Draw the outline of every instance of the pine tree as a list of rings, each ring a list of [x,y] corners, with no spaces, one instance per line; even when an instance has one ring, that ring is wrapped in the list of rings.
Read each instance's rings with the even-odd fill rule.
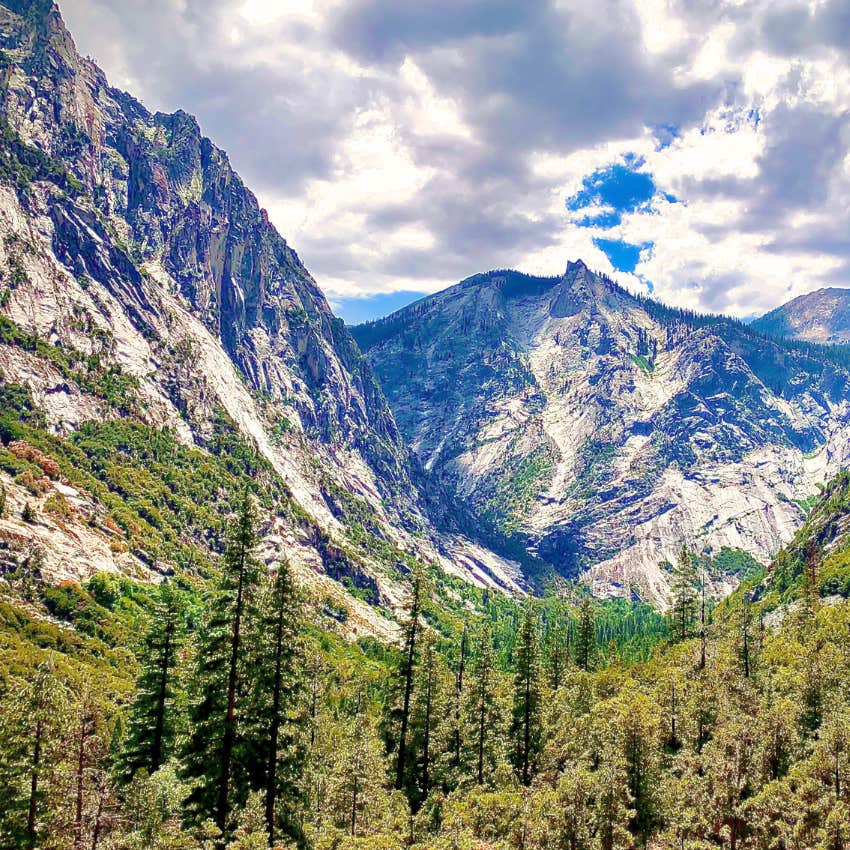
[[[407,766],[407,750],[411,700],[413,689],[417,654],[417,642],[420,629],[419,623],[426,591],[424,570],[418,563],[413,572],[409,613],[404,629],[404,640],[402,669],[403,693],[397,750],[395,784],[396,790],[403,790]]]
[[[496,763],[494,739],[498,733],[499,719],[495,688],[496,660],[490,628],[485,624],[479,635],[472,682],[466,705],[467,727],[471,733],[466,737],[467,763],[473,764],[477,783],[482,785],[486,775],[493,771]]]
[[[685,640],[689,637],[694,618],[696,599],[697,574],[695,558],[683,543],[677,561],[673,568],[671,584],[671,594],[672,598],[671,613],[675,632],[680,640]]]
[[[56,793],[57,771],[62,733],[69,723],[68,709],[69,697],[67,689],[57,675],[51,659],[38,665],[28,683],[10,683],[9,696],[0,701],[0,829],[0,841],[3,845],[33,848],[42,843],[42,820],[47,814],[47,799]]]
[[[194,697],[190,706],[190,732],[184,755],[184,777],[196,783],[187,803],[198,819],[213,815],[220,831],[226,829],[231,808],[231,784],[239,801],[247,795],[247,783],[241,771],[235,776],[233,760],[239,716],[239,699],[246,681],[243,625],[253,617],[261,567],[254,555],[257,539],[255,510],[250,494],[246,491],[226,549],[219,583],[209,599],[198,637],[197,661],[192,684]]]
[[[353,715],[345,721],[342,739],[346,744],[337,748],[331,766],[328,782],[328,813],[335,824],[353,838],[369,835],[375,828],[378,822],[386,817],[392,805],[392,798],[387,788],[386,765],[381,744],[363,703],[362,691],[358,695]]]
[[[62,796],[64,804],[61,808],[58,831],[67,846],[80,850],[96,845],[100,837],[103,823],[103,802],[110,789],[104,763],[110,747],[110,731],[104,709],[87,685],[79,701],[73,708],[74,720],[69,734],[65,740],[64,762],[67,785]]]
[[[129,716],[127,738],[121,760],[123,778],[128,781],[138,769],[145,768],[149,774],[155,772],[173,753],[175,724],[174,719],[174,672],[184,635],[185,625],[182,594],[170,582],[164,581],[159,588],[149,628],[145,637],[145,654],[136,684],[136,694]]]
[[[419,692],[416,697],[411,727],[411,740],[418,774],[415,778],[416,793],[413,802],[419,805],[426,799],[432,787],[434,766],[436,761],[436,736],[435,732],[437,724],[438,683],[437,658],[434,634],[430,629],[426,634],[418,688]]]
[[[595,615],[592,601],[589,596],[582,599],[579,615],[579,619],[575,643],[576,647],[576,663],[583,670],[587,672],[593,669],[595,657],[596,643],[596,632]]]
[[[540,642],[537,616],[533,601],[529,598],[523,612],[515,652],[513,705],[511,731],[511,736],[514,743],[514,763],[515,769],[523,784],[529,786],[534,771],[536,758],[542,747],[542,694],[540,678]]]
[[[570,652],[571,620],[567,617],[566,622],[558,623],[550,632],[548,643],[548,668],[551,687],[556,691],[560,688],[569,665]]]
[[[275,576],[268,581],[259,614],[251,631],[251,693],[244,724],[249,781],[252,789],[264,792],[265,820],[270,842],[274,843],[279,830],[293,839],[299,837],[298,809],[303,796],[301,781],[306,755],[305,741],[301,732],[305,715],[304,649],[300,635],[302,630],[300,601],[288,563],[282,561]]]
[[[460,766],[462,743],[462,718],[465,668],[468,649],[468,627],[465,622],[461,634],[457,667],[455,678],[454,703],[453,755],[453,765],[456,769]]]

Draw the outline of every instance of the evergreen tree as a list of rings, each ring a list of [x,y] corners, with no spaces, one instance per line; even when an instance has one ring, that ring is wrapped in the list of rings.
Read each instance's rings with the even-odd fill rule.
[[[279,827],[288,837],[299,838],[298,811],[303,795],[301,779],[306,755],[305,743],[302,731],[305,719],[304,678],[304,651],[300,635],[302,629],[300,603],[288,563],[282,561],[275,576],[269,579],[256,621],[252,628],[250,676],[251,694],[244,724],[247,762],[250,786],[264,795],[266,830],[273,845]]]
[[[594,665],[596,645],[596,634],[595,615],[592,600],[588,597],[584,597],[581,604],[575,643],[576,647],[576,662],[579,667],[586,672],[592,670]]]
[[[257,543],[256,514],[250,494],[246,491],[228,541],[219,583],[207,601],[207,608],[199,630],[196,667],[192,684],[193,696],[189,711],[190,731],[184,755],[184,777],[195,783],[187,803],[198,819],[213,815],[219,830],[226,829],[231,808],[231,785],[235,788],[237,800],[243,800],[248,791],[244,775],[234,775],[234,751],[237,741],[240,700],[246,680],[243,628],[246,621],[250,621],[254,612],[261,567],[253,553]]]
[[[511,734],[514,745],[514,764],[517,774],[526,787],[530,784],[537,756],[542,748],[542,693],[540,677],[540,643],[538,623],[533,601],[529,599],[526,603],[520,624],[515,653],[513,704]]]
[[[454,723],[452,747],[453,753],[453,765],[455,769],[459,768],[461,760],[462,738],[462,719],[465,671],[468,649],[468,625],[464,623],[461,634],[455,679],[454,700]]]
[[[407,766],[407,757],[408,731],[417,655],[417,644],[420,628],[419,622],[426,593],[424,569],[418,563],[413,571],[411,586],[410,606],[406,623],[404,627],[404,639],[402,668],[401,673],[403,685],[402,703],[397,748],[395,783],[396,790],[403,790]]]
[[[439,698],[438,665],[434,633],[429,629],[425,635],[423,652],[411,721],[411,738],[412,764],[415,769],[409,785],[409,796],[414,806],[414,810],[424,802],[432,788],[434,768],[438,757],[436,728],[438,724]]]
[[[332,822],[352,838],[366,836],[376,832],[380,822],[393,815],[393,800],[387,788],[386,765],[382,747],[364,705],[362,692],[358,697],[353,715],[345,721],[341,743],[334,755],[328,783],[328,813]]]
[[[478,637],[478,644],[473,673],[473,678],[466,704],[467,727],[469,732],[465,739],[467,755],[466,761],[473,769],[477,784],[483,784],[486,776],[494,770],[497,761],[495,753],[495,739],[498,734],[499,716],[496,694],[496,660],[490,628],[484,624]]]
[[[33,848],[40,845],[44,827],[43,821],[49,819],[49,805],[55,805],[62,734],[69,724],[69,695],[66,687],[56,674],[52,659],[39,664],[28,683],[10,682],[10,689],[0,702],[0,819],[0,840],[3,846]]]
[[[565,621],[557,624],[550,630],[548,642],[548,667],[550,683],[554,691],[560,688],[569,665],[570,652],[571,620],[567,617]]]
[[[697,595],[697,578],[696,559],[683,543],[677,561],[673,568],[671,583],[671,616],[675,633],[680,641],[689,638],[694,619]]]
[[[144,641],[145,653],[137,680],[135,697],[130,710],[126,743],[121,760],[121,770],[125,779],[129,780],[137,770],[144,768],[150,774],[156,771],[173,753],[175,725],[174,687],[174,671],[184,636],[185,626],[182,596],[170,581],[164,581],[158,590],[150,624]]]

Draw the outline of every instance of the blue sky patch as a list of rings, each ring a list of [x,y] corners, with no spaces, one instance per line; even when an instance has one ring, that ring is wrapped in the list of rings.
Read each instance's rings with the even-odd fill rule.
[[[625,158],[625,162],[611,165],[597,170],[583,180],[582,189],[566,201],[567,210],[579,212],[589,207],[600,206],[609,207],[613,210],[597,216],[588,215],[577,222],[582,227],[613,227],[621,222],[623,213],[632,212],[649,202],[655,194],[656,187],[651,174],[637,170],[644,162],[640,159],[630,155]]]
[[[352,325],[383,317],[423,297],[425,293],[414,291],[403,290],[391,293],[381,293],[365,297],[329,298],[331,306],[335,315],[343,319],[347,324]]]
[[[593,238],[594,244],[604,252],[613,266],[618,270],[624,272],[634,272],[640,258],[640,254],[643,249],[651,247],[653,243],[646,243],[635,245],[624,241],[599,238]]]

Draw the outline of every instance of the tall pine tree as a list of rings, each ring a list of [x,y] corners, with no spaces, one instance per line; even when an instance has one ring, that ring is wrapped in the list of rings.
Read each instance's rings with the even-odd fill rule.
[[[182,596],[170,581],[164,581],[159,588],[149,628],[145,637],[145,653],[136,683],[136,695],[129,714],[127,736],[121,760],[121,772],[126,780],[131,779],[134,773],[142,767],[152,774],[172,755],[174,742],[174,699],[175,693],[174,672],[185,631],[185,619]]]
[[[514,746],[514,764],[517,774],[524,785],[529,786],[535,767],[536,758],[542,748],[542,693],[540,671],[540,638],[537,617],[533,602],[530,598],[526,603],[520,623],[515,650],[513,707],[512,715],[511,736]]]
[[[499,733],[499,714],[496,693],[496,659],[491,631],[485,623],[480,631],[470,687],[466,704],[467,732],[465,740],[466,761],[470,771],[474,771],[477,783],[481,785],[494,769],[497,762],[495,741]]]
[[[396,791],[404,787],[407,765],[408,731],[417,655],[417,645],[420,629],[419,621],[426,593],[425,574],[421,565],[416,564],[412,576],[410,605],[407,621],[404,627],[404,641],[401,673],[403,686],[401,712],[398,737],[395,782]]]
[[[595,615],[592,601],[589,596],[582,599],[580,610],[575,643],[576,663],[581,669],[587,672],[591,671],[594,666],[596,646],[596,632]]]
[[[193,694],[189,712],[190,730],[184,755],[184,777],[193,781],[194,787],[188,799],[189,808],[200,820],[213,816],[219,829],[226,829],[233,801],[233,790],[238,803],[247,795],[247,781],[241,770],[234,776],[234,752],[237,741],[240,701],[246,680],[243,626],[253,617],[262,567],[254,555],[257,539],[257,518],[251,495],[246,491],[229,536],[220,579],[216,588],[208,599],[207,608],[198,635],[197,660],[192,684]]]
[[[302,629],[300,600],[288,563],[282,561],[274,578],[268,580],[258,617],[251,631],[251,694],[244,726],[246,754],[250,786],[264,794],[266,828],[272,845],[280,832],[292,838],[300,838],[299,807],[303,797],[302,776],[306,755],[304,730],[306,717],[304,647],[300,636]]]
[[[8,682],[11,686],[0,702],[0,846],[32,848],[40,845],[43,829],[43,820],[47,819],[49,803],[55,803],[62,737],[70,723],[68,689],[58,677],[52,659],[39,664],[27,683]]]
[[[689,637],[694,620],[697,598],[697,574],[696,559],[686,546],[682,544],[677,561],[673,568],[671,583],[671,594],[672,598],[671,611],[674,632],[682,642]]]

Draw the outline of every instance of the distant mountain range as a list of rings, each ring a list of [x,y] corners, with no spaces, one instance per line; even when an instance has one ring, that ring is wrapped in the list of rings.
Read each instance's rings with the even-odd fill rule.
[[[833,344],[850,344],[850,289],[836,288],[826,288],[799,296],[754,321],[752,327],[761,332],[776,336],[816,343]]]
[[[471,507],[481,528],[496,528],[566,575],[584,575],[601,595],[634,593],[660,603],[666,595],[669,563],[683,540],[708,555],[741,548],[765,563],[803,521],[808,498],[850,458],[850,376],[846,351],[775,339],[733,320],[672,309],[631,294],[577,261],[560,278],[539,278],[504,270],[477,275],[376,322],[352,328],[356,340],[371,361],[402,432],[432,480]]]

